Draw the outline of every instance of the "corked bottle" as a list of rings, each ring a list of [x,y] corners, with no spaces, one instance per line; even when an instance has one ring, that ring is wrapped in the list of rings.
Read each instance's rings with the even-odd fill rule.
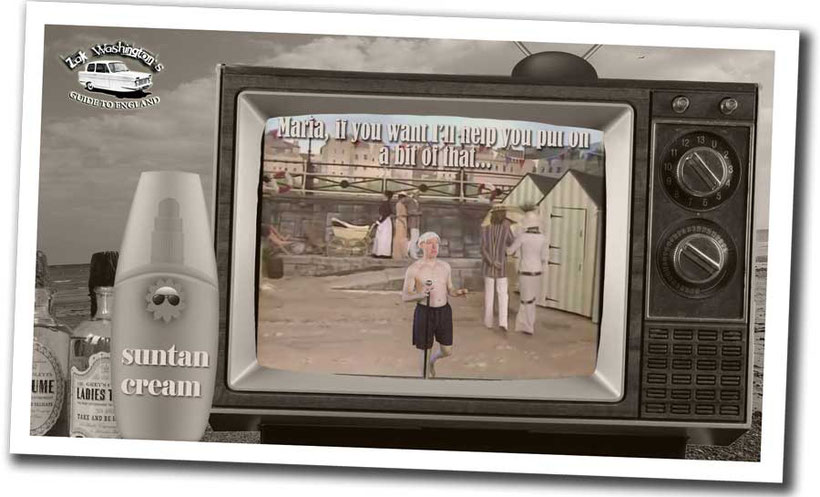
[[[113,286],[119,257],[118,251],[102,251],[93,254],[90,262],[88,286],[88,293],[90,300],[90,316],[93,317],[97,312],[97,301],[95,289],[100,286]]]
[[[94,300],[92,300],[92,318],[80,324],[73,332],[71,342],[69,404],[70,410],[69,433],[72,437],[95,438],[119,438],[114,409],[111,379],[111,360],[110,353],[113,310],[113,290],[117,261],[117,252],[99,252],[92,255],[89,276],[89,288],[94,290]]]
[[[46,255],[38,250],[36,264],[33,353],[32,364],[30,434],[37,436],[68,436],[67,387],[68,373],[69,347],[71,329],[54,318],[51,312],[51,306],[53,294]]]

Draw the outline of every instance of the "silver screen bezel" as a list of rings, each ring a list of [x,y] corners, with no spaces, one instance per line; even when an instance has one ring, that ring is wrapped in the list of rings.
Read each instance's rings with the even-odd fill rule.
[[[236,139],[234,157],[235,171],[228,326],[227,372],[229,389],[245,392],[347,394],[488,399],[619,402],[625,392],[628,295],[634,129],[634,110],[628,104],[595,102],[510,100],[466,98],[421,98],[417,97],[322,93],[301,93],[247,90],[239,94],[236,104]],[[511,380],[426,380],[422,379],[340,375],[279,370],[261,366],[257,361],[255,309],[256,304],[257,196],[261,165],[260,154],[262,138],[268,118],[306,114],[388,114],[439,115],[538,122],[604,131],[606,164],[606,208],[605,259],[598,356],[595,371],[590,376],[543,379]]]

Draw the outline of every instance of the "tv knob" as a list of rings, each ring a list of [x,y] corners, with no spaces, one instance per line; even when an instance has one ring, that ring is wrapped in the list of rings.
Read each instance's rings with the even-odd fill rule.
[[[660,174],[659,178],[664,188],[673,201],[688,209],[700,211],[713,209],[731,197],[739,184],[741,169],[736,151],[722,136],[704,130],[690,132],[680,136],[666,146],[659,162]]]
[[[678,161],[676,171],[676,179],[681,188],[687,193],[696,197],[706,197],[714,194],[722,189],[729,177],[728,163],[722,155],[710,147],[695,147],[684,153]]]
[[[722,228],[712,222],[703,220],[691,220],[674,229],[662,239],[659,249],[658,259],[661,276],[668,286],[682,295],[693,298],[705,297],[718,290],[731,273],[735,262],[735,250],[730,238]]]
[[[712,234],[696,233],[683,237],[675,247],[673,258],[674,271],[679,278],[687,283],[695,285],[706,285],[718,278],[725,267],[728,249],[724,240]]]
[[[738,101],[734,98],[724,98],[720,103],[720,111],[725,115],[729,115],[733,113],[739,106]]]

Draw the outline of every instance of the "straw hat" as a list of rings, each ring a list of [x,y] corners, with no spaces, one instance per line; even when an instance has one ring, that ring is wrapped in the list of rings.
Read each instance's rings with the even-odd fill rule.
[[[535,211],[528,211],[523,215],[523,219],[521,220],[521,224],[524,229],[535,227],[540,227],[540,219],[538,215]]]
[[[498,204],[489,209],[482,222],[481,226],[484,227],[489,225],[492,212],[500,210],[505,211],[505,216],[511,223],[515,224],[519,223],[523,215],[522,211],[518,206],[510,205]]]

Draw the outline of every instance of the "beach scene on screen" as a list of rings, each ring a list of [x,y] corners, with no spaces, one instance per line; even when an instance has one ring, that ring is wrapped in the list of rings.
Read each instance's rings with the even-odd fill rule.
[[[265,129],[258,195],[257,357],[261,366],[299,372],[437,379],[539,379],[591,375],[595,369],[600,319],[604,239],[605,160],[602,131],[522,121],[441,116],[362,114],[319,114],[269,118]]]

